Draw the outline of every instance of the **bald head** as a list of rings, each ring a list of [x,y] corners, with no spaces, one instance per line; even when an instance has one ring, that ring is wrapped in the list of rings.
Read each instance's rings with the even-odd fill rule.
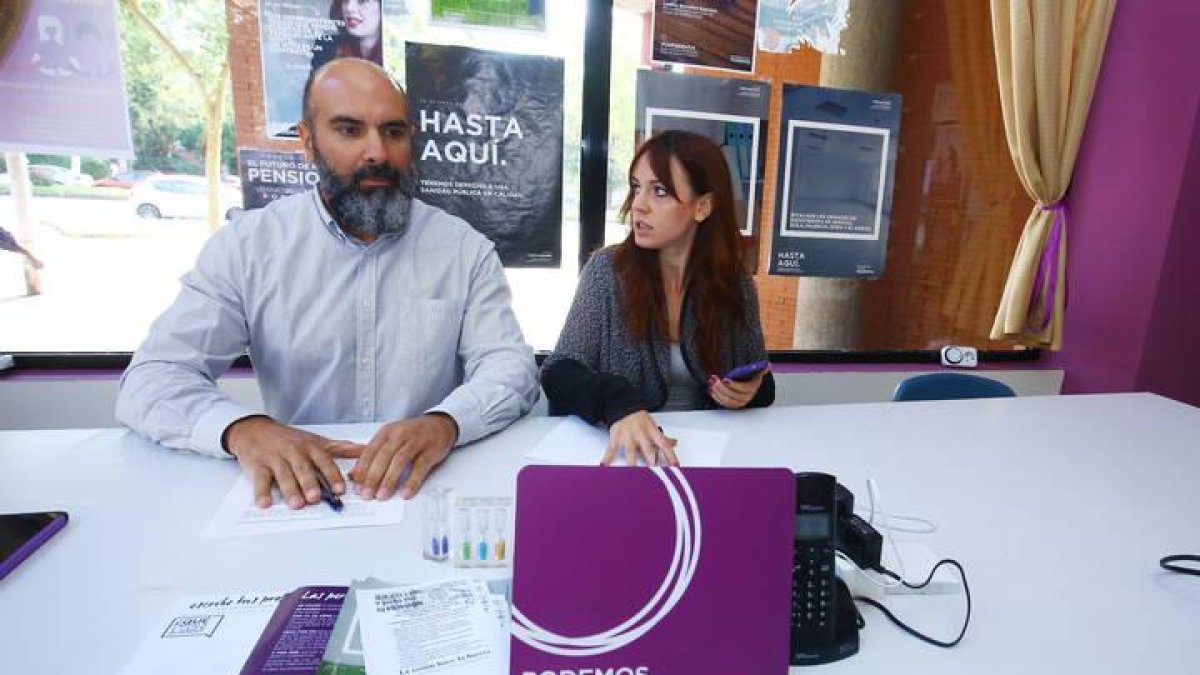
[[[392,80],[391,76],[379,65],[371,61],[358,58],[343,57],[332,60],[311,73],[304,86],[302,98],[302,121],[311,128],[315,115],[315,107],[330,96],[354,95],[359,96],[398,96],[407,103],[405,91]]]
[[[331,213],[345,231],[368,240],[382,233],[405,231],[413,194],[412,143],[406,95],[377,64],[362,59],[342,58],[330,62],[316,71],[306,86],[304,119],[299,126],[299,134],[309,160],[316,164],[320,177],[319,190]]]

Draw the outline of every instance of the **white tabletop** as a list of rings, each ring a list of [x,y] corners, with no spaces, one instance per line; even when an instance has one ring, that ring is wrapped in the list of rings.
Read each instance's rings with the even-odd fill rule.
[[[1200,410],[1149,393],[917,403],[795,407],[736,412],[674,413],[660,416],[671,425],[724,430],[733,435],[724,462],[730,466],[777,466],[833,473],[864,502],[866,478],[876,478],[889,511],[923,516],[940,528],[921,539],[940,555],[959,559],[967,568],[975,601],[971,630],[958,648],[942,651],[904,635],[870,607],[862,610],[867,622],[858,656],[822,668],[822,672],[903,673],[1194,673],[1200,649],[1200,579],[1163,574],[1156,561],[1168,553],[1200,553]],[[0,584],[0,652],[5,671],[27,673],[116,672],[133,655],[153,621],[182,595],[344,583],[367,574],[401,583],[442,578],[456,570],[419,558],[419,506],[414,504],[403,526],[271,535],[253,539],[205,540],[198,536],[237,475],[236,464],[159,448],[121,430],[0,432],[0,512],[67,510],[71,523]],[[480,495],[509,495],[524,452],[558,421],[529,417],[495,437],[455,452],[430,481]],[[961,620],[961,597],[887,597],[887,603],[917,626],[945,638],[955,635]],[[366,426],[329,430],[363,436]]]

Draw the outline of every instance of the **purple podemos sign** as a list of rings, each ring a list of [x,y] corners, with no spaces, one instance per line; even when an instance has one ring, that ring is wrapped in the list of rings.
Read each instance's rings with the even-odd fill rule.
[[[629,675],[728,675],[738,673],[784,675],[788,670],[789,613],[791,585],[794,476],[786,469],[697,468],[693,469],[533,466],[522,469],[517,482],[511,653],[512,675],[537,675],[590,672]]]

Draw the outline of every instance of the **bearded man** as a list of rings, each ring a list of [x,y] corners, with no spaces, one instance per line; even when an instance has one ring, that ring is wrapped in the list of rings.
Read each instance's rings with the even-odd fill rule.
[[[349,474],[366,499],[410,498],[451,449],[504,428],[531,408],[538,396],[535,361],[511,309],[509,288],[493,244],[463,221],[415,198],[408,100],[383,69],[364,59],[337,59],[315,71],[305,87],[300,137],[321,178],[315,189],[278,200],[227,225],[208,241],[173,304],[157,319],[122,378],[116,413],[119,422],[159,444],[221,457],[235,457],[254,484],[256,504],[269,507],[273,485],[292,509],[320,501],[323,481],[336,494],[348,489],[334,457],[358,458]],[[248,409],[226,396],[214,383],[244,351],[249,353],[265,404],[263,410]],[[386,422],[366,445],[315,435],[294,424]]]

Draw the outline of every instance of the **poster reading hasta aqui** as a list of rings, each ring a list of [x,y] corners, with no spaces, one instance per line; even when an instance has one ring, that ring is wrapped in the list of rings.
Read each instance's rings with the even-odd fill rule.
[[[770,270],[771,274],[826,277],[881,278],[885,267],[901,109],[900,95],[787,84],[783,85],[782,125],[779,152],[777,202]]]
[[[301,95],[309,73],[335,58],[345,56],[363,58],[383,66],[383,0],[259,0],[260,37],[263,79],[263,97],[265,109],[267,135],[276,138],[298,138],[297,126],[301,118]],[[389,12],[400,13],[406,11],[404,1],[390,1],[386,4]]]
[[[462,47],[406,43],[406,74],[419,193],[423,200],[461,218],[492,240],[505,267],[557,267],[561,260],[563,128],[563,60],[556,58],[485,51]]]

